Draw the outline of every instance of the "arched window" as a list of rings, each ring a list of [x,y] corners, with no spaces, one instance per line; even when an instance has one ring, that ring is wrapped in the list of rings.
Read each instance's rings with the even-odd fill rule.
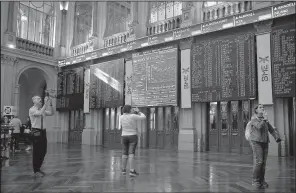
[[[150,11],[150,23],[153,23],[164,20],[181,15],[182,15],[182,2],[174,1],[170,1],[166,2],[151,2]]]
[[[88,41],[92,34],[92,2],[85,2],[81,1],[83,2],[75,2],[75,16],[74,21],[75,23],[74,28],[74,46],[88,42]]]
[[[18,3],[17,26],[17,36],[21,38],[25,39],[49,46],[54,47],[55,37],[55,19],[56,21],[55,12],[55,8],[53,2],[33,2],[29,1],[27,2],[23,1]]]
[[[108,2],[107,3],[107,22],[106,26],[105,37],[115,34],[123,32],[128,31],[128,26],[131,13],[131,2],[122,1],[118,2],[110,1]]]

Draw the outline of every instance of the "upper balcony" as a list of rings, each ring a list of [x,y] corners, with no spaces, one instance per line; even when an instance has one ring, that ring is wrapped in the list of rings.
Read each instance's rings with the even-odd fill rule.
[[[141,20],[141,35],[145,34],[145,30],[147,36],[164,33],[169,31],[199,23],[212,21],[257,9],[270,6],[274,4],[274,2],[257,2],[249,1],[227,2],[179,2],[162,2],[149,4],[150,10],[146,18]],[[106,27],[104,32],[104,35],[100,34],[103,38],[99,40],[101,42],[100,47],[97,45],[97,41],[90,41],[86,43],[78,45],[72,48],[71,52],[72,56],[80,55],[93,50],[94,48],[107,48],[125,43],[135,39],[135,37],[136,31],[140,29],[132,25],[134,20],[129,17],[130,12],[134,9],[127,8],[126,11],[125,17],[120,17],[115,14],[115,8],[110,5],[109,9],[114,11],[113,15],[110,13],[106,19]],[[136,15],[141,13],[141,10],[137,10],[138,13]],[[115,22],[111,25],[111,21]],[[140,25],[136,21],[136,25]],[[144,25],[146,25],[146,30],[144,26]],[[142,37],[136,37],[137,39]],[[126,7],[128,7],[127,3]]]
[[[131,36],[131,33],[128,31],[124,32],[123,32],[115,34],[112,35],[104,38],[104,47],[109,47],[125,43],[128,41]]]
[[[85,54],[85,53],[93,51],[93,47],[94,45],[93,40],[89,40],[88,42],[81,44],[78,45],[71,48],[71,55],[73,56],[82,55],[80,54]]]
[[[147,35],[152,35],[166,32],[172,30],[180,28],[182,21],[182,16],[180,15],[161,21],[160,21],[153,23],[149,23],[147,27]]]
[[[252,1],[242,1],[238,2],[204,2],[203,8],[203,21],[205,22],[214,20],[218,19],[232,15],[246,12],[247,11],[252,10]]]
[[[24,39],[17,37],[16,40],[16,48],[21,49],[23,50],[33,52],[42,55],[53,57],[54,49],[53,47],[48,46],[41,44],[25,39]]]

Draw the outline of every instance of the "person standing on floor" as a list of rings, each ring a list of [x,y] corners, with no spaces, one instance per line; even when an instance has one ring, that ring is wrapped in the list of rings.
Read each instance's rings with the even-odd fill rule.
[[[119,118],[119,126],[122,130],[122,149],[123,153],[122,158],[122,174],[126,175],[126,171],[127,161],[129,161],[130,170],[129,175],[132,176],[137,176],[138,174],[135,169],[135,165],[134,161],[135,153],[138,141],[138,137],[137,122],[139,120],[143,120],[147,117],[136,108],[134,109],[129,105],[125,105],[123,108],[123,113]]]
[[[24,135],[25,135],[27,148],[24,150],[29,151],[31,150],[31,137],[30,133],[32,128],[30,117],[28,115],[27,119],[27,123],[26,121]]]
[[[14,128],[12,135],[12,139],[13,143],[11,143],[11,149],[12,151],[14,145],[16,151],[20,151],[19,147],[19,143],[22,124],[21,120],[15,115],[15,117],[14,115],[10,122],[10,125],[13,126],[13,130]]]
[[[267,113],[266,113],[262,104],[255,107],[255,113],[249,122],[246,127],[245,136],[248,141],[249,141],[252,148],[253,154],[253,180],[252,185],[258,188],[267,188],[268,186],[265,180],[265,171],[267,158],[268,154],[269,140],[269,132],[273,136],[278,144],[281,140],[279,134],[276,128],[271,125],[268,120]]]
[[[44,172],[40,170],[46,154],[47,152],[47,146],[46,127],[46,116],[51,116],[54,112],[51,101],[47,95],[44,99],[44,104],[42,107],[42,100],[40,96],[34,96],[32,99],[34,106],[29,109],[29,115],[31,122],[32,129],[33,151],[33,168],[35,176],[36,177],[42,177],[46,174]]]

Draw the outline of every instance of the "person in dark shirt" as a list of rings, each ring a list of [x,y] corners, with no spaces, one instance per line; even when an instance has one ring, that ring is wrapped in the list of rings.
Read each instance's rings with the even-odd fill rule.
[[[27,148],[24,150],[29,151],[31,150],[31,135],[29,134],[32,128],[32,126],[31,121],[29,115],[27,118],[27,121],[25,125],[25,130],[24,134],[26,138],[26,142]]]
[[[28,115],[26,125],[26,129],[32,130],[31,129],[32,127],[30,117]]]

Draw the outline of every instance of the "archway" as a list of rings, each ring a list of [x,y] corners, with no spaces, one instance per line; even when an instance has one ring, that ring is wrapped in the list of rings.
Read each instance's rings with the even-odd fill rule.
[[[19,108],[18,106],[19,117],[23,123],[25,121],[27,116],[28,116],[28,112],[29,108],[33,105],[32,101],[32,97],[36,95],[40,95],[44,99],[45,91],[47,88],[46,74],[41,69],[35,68],[30,68],[25,70],[21,73],[19,77],[18,84],[20,85],[19,96]]]

